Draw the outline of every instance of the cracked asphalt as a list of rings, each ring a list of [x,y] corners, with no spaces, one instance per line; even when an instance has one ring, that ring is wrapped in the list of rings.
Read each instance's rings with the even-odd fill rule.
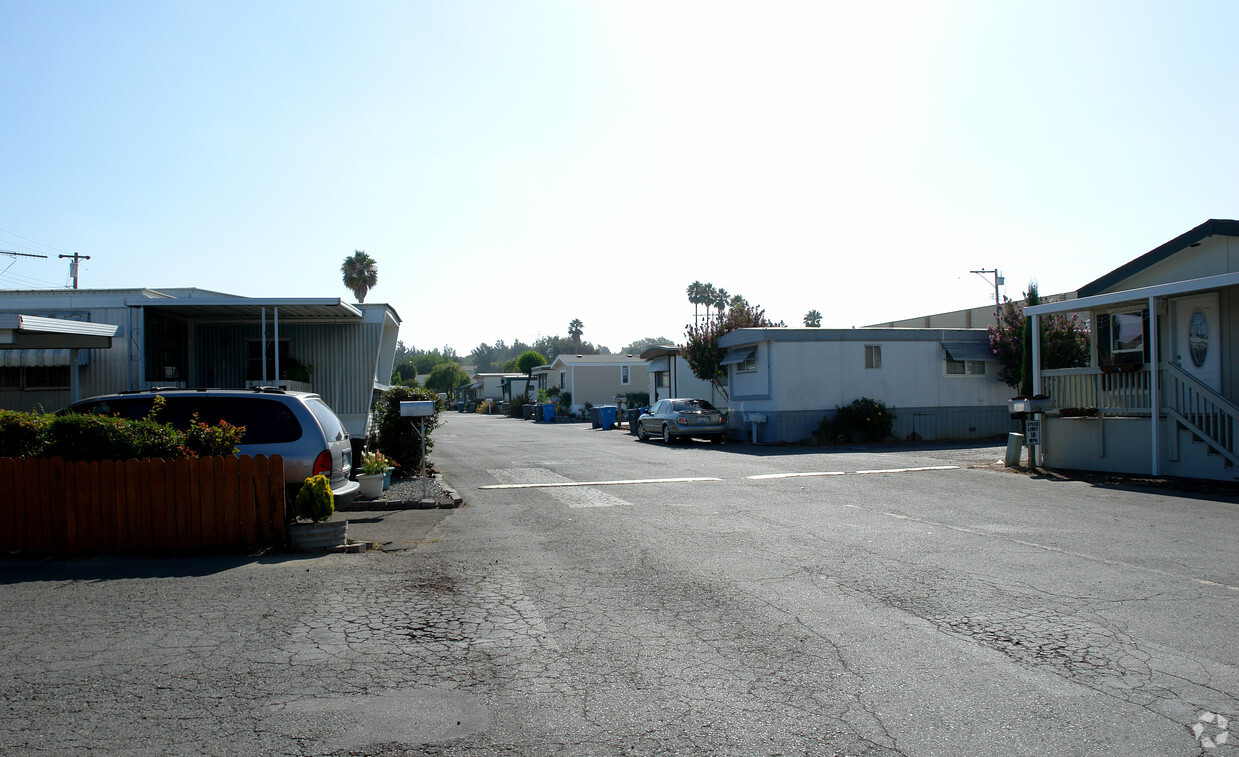
[[[0,561],[0,755],[90,755],[1235,755],[1228,723],[1239,711],[1235,602],[1239,600],[1239,503],[1232,499],[1038,478],[1000,470],[1001,447],[952,445],[820,450],[723,445],[641,443],[621,432],[452,413],[436,435],[435,464],[468,503],[458,510],[350,514],[352,535],[391,544],[395,551],[340,555]],[[878,474],[754,479],[786,473],[874,471]],[[648,483],[677,477],[712,477],[719,481]],[[647,483],[561,486],[640,479]],[[515,483],[561,487],[482,488]]]

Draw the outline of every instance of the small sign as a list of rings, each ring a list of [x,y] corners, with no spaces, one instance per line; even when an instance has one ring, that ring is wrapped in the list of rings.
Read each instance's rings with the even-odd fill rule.
[[[1041,424],[1040,420],[1026,420],[1025,438],[1026,446],[1040,446],[1040,440]]]

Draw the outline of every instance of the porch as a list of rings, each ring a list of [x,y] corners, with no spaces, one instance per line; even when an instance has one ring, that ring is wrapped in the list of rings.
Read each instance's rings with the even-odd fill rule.
[[[1042,392],[1051,398],[1054,408],[1043,420],[1041,465],[1054,468],[1132,473],[1137,472],[1226,480],[1239,478],[1239,454],[1234,443],[1239,408],[1176,364],[1159,363],[1156,374],[1147,366],[1123,366],[1119,368],[1082,368],[1040,371]],[[1159,410],[1154,419],[1153,406]]]

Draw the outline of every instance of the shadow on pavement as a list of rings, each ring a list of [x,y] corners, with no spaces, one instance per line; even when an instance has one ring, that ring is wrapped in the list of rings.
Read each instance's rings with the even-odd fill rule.
[[[279,553],[256,555],[204,555],[177,557],[101,556],[64,558],[42,557],[0,559],[0,585],[47,581],[104,581],[149,578],[182,578],[207,576],[254,564],[276,564],[317,558],[324,553]]]

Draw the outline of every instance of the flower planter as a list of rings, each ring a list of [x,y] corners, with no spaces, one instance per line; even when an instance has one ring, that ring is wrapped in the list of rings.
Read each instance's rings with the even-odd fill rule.
[[[313,523],[298,523],[288,526],[288,539],[290,548],[299,551],[324,550],[344,546],[347,542],[347,532],[348,520]]]
[[[359,497],[375,497],[381,495],[384,489],[383,485],[385,474],[380,473],[376,474],[360,474],[355,477],[360,485]]]

